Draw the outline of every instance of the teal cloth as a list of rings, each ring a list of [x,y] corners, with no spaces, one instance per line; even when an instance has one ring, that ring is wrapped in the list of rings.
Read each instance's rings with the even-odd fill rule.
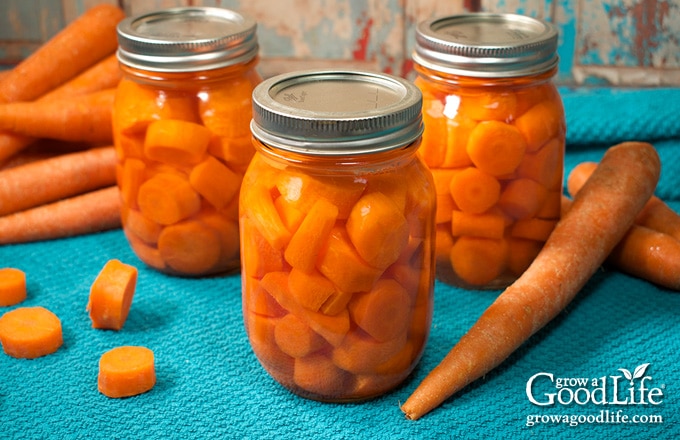
[[[258,364],[247,342],[241,317],[240,280],[237,275],[192,279],[169,277],[144,266],[133,254],[120,230],[78,237],[30,244],[0,246],[0,265],[24,269],[28,278],[28,298],[21,306],[45,305],[62,319],[65,345],[54,354],[33,360],[15,359],[0,353],[0,438],[17,439],[85,438],[92,439],[178,438],[327,439],[536,438],[680,438],[680,294],[604,268],[597,272],[566,310],[495,370],[463,390],[418,422],[406,420],[398,407],[493,300],[498,291],[466,291],[437,283],[431,337],[419,366],[401,387],[379,398],[356,404],[327,404],[295,397],[272,380]],[[623,140],[654,140],[664,165],[657,194],[680,212],[680,187],[678,183],[680,152],[680,89],[620,91],[562,89],[569,130],[566,172],[581,160],[599,160],[607,145]],[[655,389],[657,404],[602,405],[592,402],[539,406],[530,401],[526,392],[528,380],[537,373],[553,373],[555,378],[588,379],[619,376],[619,401],[624,399],[630,385],[623,375],[641,366],[647,389]],[[91,283],[108,259],[116,258],[140,267],[137,290],[127,324],[118,332],[92,329],[85,309]],[[155,351],[158,383],[149,393],[125,399],[109,399],[97,392],[97,363],[102,352],[124,344],[147,346]],[[541,375],[533,388],[539,400],[556,389]],[[659,423],[616,423],[616,416],[636,417]],[[549,417],[571,418],[583,424],[551,423]],[[528,417],[536,415],[540,423],[528,427]],[[565,400],[578,384],[560,393]],[[609,423],[595,423],[607,413]],[[637,390],[642,378],[633,378]],[[585,389],[575,394],[583,400]]]

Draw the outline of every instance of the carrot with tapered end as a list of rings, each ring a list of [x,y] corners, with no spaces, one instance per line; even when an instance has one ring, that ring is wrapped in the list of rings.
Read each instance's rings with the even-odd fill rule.
[[[87,307],[93,328],[102,329],[120,330],[126,322],[134,296],[137,280],[138,272],[136,267],[121,262],[115,258],[107,262],[96,277],[91,287]]]
[[[31,101],[74,77],[79,73],[114,52],[117,46],[117,25],[125,16],[123,10],[111,4],[101,4],[88,10],[67,26],[14,68],[0,82],[0,102]]]
[[[0,129],[9,131],[18,134],[38,138],[48,138],[69,141],[104,142],[112,142],[112,113],[115,94],[116,89],[112,88],[75,97],[66,97],[44,101],[22,102],[0,104]]]
[[[560,221],[532,264],[514,283],[504,290],[446,356],[428,375],[401,407],[407,418],[418,419],[439,405],[452,395],[498,366],[532,335],[548,323],[566,307],[604,261],[632,224],[635,218],[655,189],[660,173],[660,162],[658,154],[650,144],[630,142],[617,145],[608,149],[596,171],[575,198],[573,206]]]
[[[101,356],[99,363],[98,388],[101,393],[111,398],[117,398],[128,397],[144,393],[152,389],[156,383],[155,362],[153,351],[145,347],[137,346],[119,346],[108,351]]]
[[[22,270],[10,267],[0,268],[0,307],[15,305],[25,300],[27,296],[26,275]]]
[[[0,342],[5,353],[13,357],[31,359],[54,353],[63,343],[63,338],[61,322],[55,314],[44,307],[38,306],[34,307],[20,307],[5,313],[0,318]]]
[[[115,186],[105,188],[8,215],[0,217],[0,244],[20,243],[61,238],[108,230],[120,227],[121,223],[120,214],[120,200],[119,189]]]
[[[5,215],[35,207],[64,198],[116,184],[115,173],[116,155],[113,147],[101,147],[59,156],[0,171],[0,215]]]
[[[636,224],[670,235],[680,241],[680,215],[677,213],[658,197],[654,195],[647,202],[645,206],[636,218]],[[577,193],[597,167],[597,162],[583,162],[576,165],[569,174],[567,181],[567,187],[568,191],[572,197]]]
[[[680,241],[669,235],[634,223],[609,255],[606,261],[608,265],[618,270],[638,278],[644,279],[660,286],[675,290],[680,290]],[[562,200],[563,215],[569,210],[573,202],[567,197],[563,195]]]

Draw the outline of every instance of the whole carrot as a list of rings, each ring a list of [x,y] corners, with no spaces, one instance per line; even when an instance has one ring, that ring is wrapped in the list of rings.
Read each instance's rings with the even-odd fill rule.
[[[120,197],[117,185],[105,188],[5,216],[0,217],[0,245],[5,244],[30,242],[54,239],[108,230],[120,227],[121,223],[120,214]]]
[[[617,145],[608,149],[597,169],[575,198],[572,207],[558,223],[541,251],[527,270],[510,286],[504,290],[446,356],[428,375],[401,407],[407,418],[415,420],[429,412],[465,386],[498,366],[532,335],[559,314],[581,289],[624,235],[656,187],[660,172],[660,159],[651,144],[630,142]]]
[[[680,241],[680,215],[677,213],[658,197],[654,195],[652,195],[636,218],[635,223],[642,226],[667,234]],[[567,187],[569,194],[573,197],[580,189],[597,167],[597,162],[581,162],[572,169],[567,180]]]
[[[75,97],[65,97],[43,101],[23,102],[0,104],[0,128],[17,134],[37,138],[47,138],[71,141],[112,142],[112,112],[115,93],[115,88],[111,88]]]
[[[0,80],[0,102],[31,101],[72,78],[87,68],[115,51],[117,46],[117,25],[125,16],[124,12],[116,6],[109,4],[101,4],[91,8],[67,26],[14,68]]]
[[[680,290],[680,241],[669,235],[634,223],[605,260],[607,265],[634,276],[673,290]],[[572,202],[568,197],[563,196],[562,203],[562,214],[566,213],[570,209]]]
[[[63,155],[0,171],[0,216],[9,214],[38,206],[43,204],[115,184],[115,178],[116,156],[114,147],[108,146]]]

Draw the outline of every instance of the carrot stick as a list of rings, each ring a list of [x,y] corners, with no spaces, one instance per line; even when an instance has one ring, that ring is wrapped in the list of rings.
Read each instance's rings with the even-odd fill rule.
[[[114,148],[109,146],[67,154],[9,169],[0,171],[0,216],[13,213],[68,197],[115,184],[115,171],[116,157]]]
[[[145,347],[137,346],[119,346],[108,351],[101,356],[99,363],[98,388],[101,393],[111,398],[128,397],[144,393],[152,389],[156,383],[155,364],[153,351]]]
[[[7,267],[5,268],[0,268],[0,305],[2,307],[15,305],[25,300],[27,296],[26,279],[25,273],[21,270],[16,268]]]
[[[0,217],[0,244],[20,243],[61,238],[111,229],[120,227],[120,198],[117,186],[113,186],[105,188],[5,216]]]
[[[112,142],[112,113],[115,94],[115,87],[79,96],[73,97],[65,97],[43,101],[6,103],[0,105],[0,129],[9,131],[16,134],[38,138],[49,138],[70,141],[105,142]]]
[[[680,240],[680,215],[677,213],[658,197],[654,195],[648,200],[645,206],[636,218],[636,224],[673,236],[675,239]],[[593,162],[582,162],[574,167],[568,177],[567,182],[567,187],[568,191],[572,197],[577,193],[597,167],[597,163]]]
[[[111,4],[103,4],[92,7],[54,36],[18,65],[0,81],[0,102],[31,101],[72,78],[84,70],[115,51],[117,46],[117,24],[126,16],[121,9]]]
[[[62,327],[59,319],[55,314],[43,307],[20,307],[5,313],[0,319],[0,341],[6,354],[13,357],[31,359],[54,353],[63,343]]]
[[[97,276],[91,287],[87,307],[93,328],[118,330],[122,329],[128,316],[134,295],[137,279],[137,271],[136,267],[123,263],[115,258],[107,262]]]
[[[486,374],[500,364],[531,336],[549,322],[566,307],[602,263],[631,226],[635,218],[655,189],[660,173],[660,160],[653,146],[646,143],[628,142],[609,148],[596,171],[575,198],[573,206],[559,222],[537,257],[525,272],[496,299],[432,372],[428,375],[401,407],[407,418],[415,420],[423,416],[468,384]]]

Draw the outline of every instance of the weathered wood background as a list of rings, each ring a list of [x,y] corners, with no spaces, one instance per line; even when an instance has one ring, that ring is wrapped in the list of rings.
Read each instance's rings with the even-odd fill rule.
[[[0,65],[10,66],[24,57],[90,6],[106,2],[121,5],[129,16],[161,8],[185,5],[221,6],[248,13],[257,19],[262,59],[260,70],[264,76],[297,69],[323,67],[356,67],[382,71],[408,77],[413,72],[410,60],[415,25],[426,18],[470,11],[514,12],[547,19],[560,28],[560,69],[557,81],[562,84],[610,85],[623,86],[680,86],[680,0],[359,0],[0,0]]]

